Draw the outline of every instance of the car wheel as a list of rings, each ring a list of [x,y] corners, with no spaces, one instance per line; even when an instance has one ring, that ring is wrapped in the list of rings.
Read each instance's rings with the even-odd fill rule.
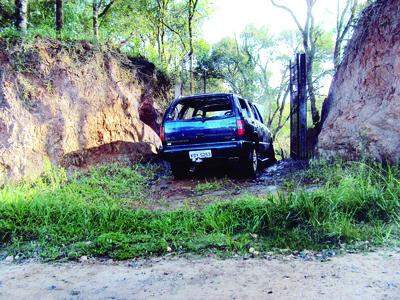
[[[267,152],[267,157],[268,159],[266,165],[267,167],[273,165],[275,163],[276,163],[275,153],[274,148],[272,142]]]
[[[241,164],[243,172],[245,176],[251,178],[255,178],[257,173],[258,167],[258,154],[256,148],[252,148],[254,149],[250,151],[247,157],[243,158],[243,160]]]
[[[181,179],[187,176],[189,171],[189,168],[185,165],[175,163],[171,163],[171,170],[173,175],[175,179]]]

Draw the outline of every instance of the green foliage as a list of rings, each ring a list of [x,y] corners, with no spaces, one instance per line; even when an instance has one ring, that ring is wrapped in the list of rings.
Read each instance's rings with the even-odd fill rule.
[[[224,184],[224,182],[219,180],[215,180],[213,181],[207,181],[203,183],[199,183],[195,186],[194,191],[198,193],[202,193],[214,190],[221,188]]]
[[[106,43],[127,53],[132,56],[144,56],[174,77],[180,76],[180,70],[184,57],[188,54],[189,37],[187,20],[188,6],[188,1],[166,0],[112,1],[106,0],[99,2],[99,28],[100,32],[99,43]],[[0,38],[15,38],[29,40],[38,37],[56,38],[69,41],[82,40],[96,41],[93,32],[93,17],[92,0],[74,0],[64,1],[64,27],[59,37],[55,30],[55,19],[54,2],[47,0],[29,0],[28,5],[28,29],[26,33],[22,34],[13,28],[15,4],[13,0],[0,0]],[[193,28],[192,42],[196,43],[200,36],[200,26],[209,13],[209,5],[207,0],[200,0],[196,8],[192,22]]]
[[[0,0],[0,31],[1,29],[1,28],[11,26],[13,21],[14,15],[14,1],[8,0]]]
[[[146,182],[152,175],[154,170],[140,166],[122,168],[114,165],[98,168],[86,175],[81,175],[68,180],[60,170],[49,169],[44,176],[36,182],[4,187],[0,192],[0,237],[2,245],[10,252],[24,257],[39,256],[45,259],[76,259],[82,255],[105,256],[121,259],[143,256],[161,255],[167,252],[169,247],[175,252],[201,252],[208,251],[245,253],[251,246],[263,252],[278,248],[303,249],[320,249],[337,247],[343,243],[353,244],[359,241],[369,241],[371,245],[378,245],[399,237],[400,197],[399,170],[395,168],[359,163],[337,163],[332,165],[318,162],[305,175],[307,179],[325,183],[319,190],[312,192],[300,190],[287,194],[281,194],[260,199],[248,196],[240,200],[213,204],[200,211],[187,209],[165,212],[132,209],[129,205],[130,201],[139,201],[145,197]]]
[[[239,38],[224,38],[214,45],[213,44],[212,50],[197,57],[198,61],[197,73],[203,69],[207,69],[209,78],[219,79],[226,83],[232,91],[244,97],[258,101],[265,101],[266,96],[270,95],[272,87],[269,85],[270,71],[268,64],[277,56],[273,53],[278,53],[275,38],[270,34],[268,29],[264,27],[259,28],[249,25],[241,34]]]

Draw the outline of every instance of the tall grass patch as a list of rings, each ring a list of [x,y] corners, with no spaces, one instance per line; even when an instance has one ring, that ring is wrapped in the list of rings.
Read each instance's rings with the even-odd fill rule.
[[[141,256],[161,255],[172,249],[175,253],[211,251],[229,253],[244,253],[251,247],[264,251],[279,248],[287,248],[295,250],[335,248],[344,243],[350,244],[365,240],[374,245],[398,240],[399,235],[400,191],[398,168],[362,163],[327,163],[312,163],[310,170],[303,174],[307,179],[322,183],[320,189],[312,192],[302,189],[260,199],[249,195],[239,200],[213,204],[201,210],[187,208],[173,211],[162,212],[132,208],[131,201],[146,201],[148,180],[154,175],[153,167],[135,166],[127,169],[116,165],[105,166],[93,169],[88,175],[81,174],[68,180],[61,170],[52,170],[37,182],[4,187],[0,192],[0,240],[5,250],[23,257],[39,256],[45,259],[77,258],[82,255],[105,256],[121,259],[126,259]]]

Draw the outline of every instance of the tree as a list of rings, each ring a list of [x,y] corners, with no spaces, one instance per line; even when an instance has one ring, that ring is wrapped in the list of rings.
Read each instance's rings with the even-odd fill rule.
[[[5,28],[11,26],[14,22],[15,24],[15,5],[14,1],[4,0],[0,0],[0,28]]]
[[[193,76],[193,56],[194,52],[193,43],[193,21],[196,11],[199,0],[188,0],[187,15],[188,24],[189,44],[189,53],[188,53],[190,68],[189,72],[190,76],[190,91],[192,95],[194,93]]]
[[[27,12],[28,0],[15,0],[15,14],[16,24],[17,29],[24,32],[27,28]]]
[[[92,4],[93,14],[93,33],[97,41],[99,38],[99,19],[103,18],[109,11],[111,7],[112,7],[116,0],[108,0],[110,1],[104,0],[93,0]]]
[[[317,0],[305,0],[306,8],[306,17],[304,25],[300,23],[298,18],[290,8],[284,5],[277,3],[277,0],[270,0],[273,5],[288,12],[294,21],[301,36],[302,40],[302,47],[307,56],[307,90],[311,105],[311,113],[314,126],[318,124],[320,120],[320,115],[317,106],[318,87],[320,79],[333,71],[320,66],[328,57],[332,57],[335,69],[337,68],[340,63],[346,38],[356,17],[356,11],[358,7],[358,0],[337,0],[337,13],[336,36],[333,53],[331,53],[330,48],[331,39],[326,32],[322,31],[320,27],[316,25],[313,10]],[[345,1],[343,6],[340,4]]]
[[[336,34],[336,38],[333,59],[335,70],[337,70],[342,58],[343,46],[346,37],[350,30],[352,25],[356,19],[356,15],[358,4],[358,0],[346,0],[345,4],[343,9],[341,9],[341,1],[337,0],[337,11]]]
[[[195,72],[201,73],[203,69],[207,69],[208,77],[222,80],[229,86],[231,91],[244,97],[254,99],[256,92],[256,81],[257,76],[256,71],[256,67],[253,61],[243,49],[242,41],[237,41],[239,39],[227,37],[229,38],[224,38],[214,45],[209,57],[203,57],[201,61],[199,61]]]
[[[252,100],[260,104],[264,107],[264,116],[267,124],[271,129],[273,137],[276,138],[279,133],[289,120],[289,115],[287,107],[289,92],[288,84],[289,66],[289,60],[296,52],[299,45],[299,38],[291,32],[284,32],[278,37],[273,36],[266,27],[257,28],[252,25],[248,25],[238,38],[224,38],[214,45],[209,55],[203,54],[198,60],[198,64],[196,70],[198,74],[202,69],[207,68],[208,80],[219,80],[223,82],[228,86],[230,91]],[[274,76],[275,78],[274,82],[270,79]],[[281,65],[279,70],[277,64]]]
[[[93,8],[93,33],[96,40],[100,39],[99,38],[99,24],[98,20],[99,16],[99,10],[101,1],[97,0],[93,0],[92,6]]]
[[[159,58],[161,62],[165,62],[165,41],[167,28],[165,24],[169,22],[168,17],[168,12],[169,8],[170,0],[156,0],[156,6],[154,10],[155,17],[155,21],[154,24],[156,28],[157,40],[157,46]]]
[[[320,34],[318,28],[316,28],[313,13],[313,9],[317,0],[306,0],[306,11],[307,11],[305,24],[301,25],[297,17],[292,10],[288,7],[277,3],[276,0],[270,0],[273,5],[286,11],[290,14],[294,21],[298,29],[301,34],[302,39],[303,49],[307,56],[307,87],[311,105],[311,112],[313,124],[316,125],[320,120],[320,115],[316,103],[316,93],[314,85],[313,72],[314,60],[317,49],[316,48],[316,44]]]
[[[55,0],[55,22],[57,34],[60,35],[64,25],[64,9],[63,0]]]

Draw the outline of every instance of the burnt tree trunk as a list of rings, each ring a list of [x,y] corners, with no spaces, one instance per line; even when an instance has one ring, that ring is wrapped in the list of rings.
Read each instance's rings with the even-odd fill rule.
[[[61,32],[64,26],[64,20],[63,3],[64,5],[63,0],[55,0],[55,22],[57,34],[59,37],[61,34]]]
[[[189,25],[189,73],[190,79],[189,77],[190,87],[190,93],[193,94],[194,94],[194,90],[193,73],[193,52],[194,54],[193,46],[193,42],[192,25],[190,20]]]

